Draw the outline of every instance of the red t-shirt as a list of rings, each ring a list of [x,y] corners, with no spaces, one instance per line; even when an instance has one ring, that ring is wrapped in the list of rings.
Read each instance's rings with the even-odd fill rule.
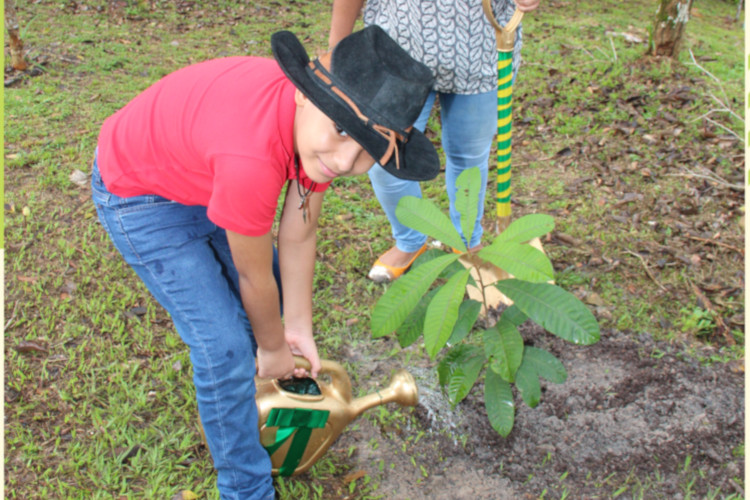
[[[295,178],[293,125],[295,113],[294,87],[274,60],[254,57],[231,57],[212,60],[186,67],[166,76],[139,95],[104,122],[98,140],[98,164],[104,183],[112,193],[122,197],[155,194],[186,205],[206,205],[208,218],[219,226],[238,233],[253,236],[265,234],[271,229],[282,189],[288,180]],[[301,165],[300,174],[303,187],[311,184]],[[324,191],[329,184],[317,184],[315,190]]]

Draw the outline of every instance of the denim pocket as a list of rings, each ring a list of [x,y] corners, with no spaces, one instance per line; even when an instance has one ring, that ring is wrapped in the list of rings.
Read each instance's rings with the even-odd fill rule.
[[[113,201],[117,206],[117,210],[120,215],[125,215],[157,209],[176,204],[176,202],[157,195],[149,194],[122,198],[113,195]],[[110,202],[110,207],[114,204]]]
[[[146,210],[160,205],[176,203],[172,201],[160,196],[152,194],[140,195],[128,197],[121,197],[111,193],[103,182],[97,168],[92,173],[92,180],[91,184],[93,201],[99,207],[105,206],[118,212],[124,214]]]
[[[112,195],[108,190],[102,179],[98,166],[96,154],[92,164],[91,180],[92,198],[96,206],[108,205]]]
[[[95,185],[93,181],[91,186],[92,192],[92,199],[97,206],[108,205],[110,201],[111,195],[106,189],[103,185],[99,186]]]

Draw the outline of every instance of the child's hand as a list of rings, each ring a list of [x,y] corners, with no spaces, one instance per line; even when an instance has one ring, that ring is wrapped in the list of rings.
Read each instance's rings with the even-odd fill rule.
[[[315,342],[311,334],[306,334],[301,332],[297,332],[287,329],[285,332],[286,341],[290,348],[293,354],[306,358],[311,363],[310,377],[316,378],[321,368],[321,364]],[[303,377],[307,375],[305,368],[296,368],[294,374],[297,377]]]
[[[283,379],[290,378],[295,372],[295,362],[288,345],[285,343],[277,350],[264,349],[258,346],[257,357],[258,376],[262,378],[274,378]]]

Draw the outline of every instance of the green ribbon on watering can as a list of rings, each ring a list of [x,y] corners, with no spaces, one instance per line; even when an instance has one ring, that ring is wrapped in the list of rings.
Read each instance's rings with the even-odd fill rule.
[[[291,476],[299,464],[301,460],[311,435],[312,429],[324,427],[329,416],[329,410],[316,410],[296,408],[272,408],[265,423],[265,427],[278,427],[274,443],[264,447],[271,457],[293,434],[294,436],[282,465],[279,470],[280,476]]]

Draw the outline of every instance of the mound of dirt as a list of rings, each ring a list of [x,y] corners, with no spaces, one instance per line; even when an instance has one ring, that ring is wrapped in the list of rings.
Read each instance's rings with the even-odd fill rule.
[[[737,479],[742,477],[745,458],[735,451],[744,441],[744,400],[743,377],[740,366],[717,363],[705,367],[670,345],[656,342],[644,334],[637,341],[619,332],[603,332],[601,342],[587,347],[573,346],[531,326],[523,332],[526,340],[555,354],[567,368],[568,378],[564,384],[543,383],[542,402],[533,410],[517,399],[516,425],[508,438],[502,438],[489,426],[479,386],[454,411],[440,402],[433,366],[410,366],[420,385],[420,404],[414,411],[413,428],[401,429],[382,424],[383,419],[361,418],[355,429],[342,435],[335,447],[340,450],[357,447],[349,465],[378,479],[384,498],[426,498],[451,500],[467,498],[507,499],[536,498],[546,494],[554,498],[610,498],[618,490],[627,497],[639,491],[649,498],[681,498],[687,493],[701,498],[710,493],[743,494]],[[353,360],[365,379],[386,378],[393,361],[366,362],[357,354]]]

